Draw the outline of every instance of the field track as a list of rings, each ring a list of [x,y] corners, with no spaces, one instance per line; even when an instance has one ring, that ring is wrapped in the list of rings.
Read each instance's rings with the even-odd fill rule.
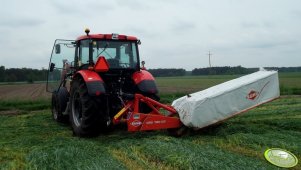
[[[50,98],[50,93],[46,92],[46,85],[43,83],[39,83],[35,84],[26,84],[6,85],[0,85],[0,100],[35,100],[39,99]]]

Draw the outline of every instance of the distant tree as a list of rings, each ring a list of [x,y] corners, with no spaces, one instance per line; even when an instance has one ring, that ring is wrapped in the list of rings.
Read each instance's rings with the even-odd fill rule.
[[[17,82],[17,80],[18,80],[16,75],[12,73],[10,73],[10,74],[6,76],[6,80],[4,81],[9,82]]]
[[[0,82],[3,82],[5,79],[5,67],[4,66],[0,66]]]
[[[36,76],[35,76],[33,72],[30,73],[26,75],[27,79],[27,82],[30,84],[34,83],[34,80]]]

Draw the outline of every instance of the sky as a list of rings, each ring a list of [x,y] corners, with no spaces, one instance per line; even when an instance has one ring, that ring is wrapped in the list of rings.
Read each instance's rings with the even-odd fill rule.
[[[216,66],[273,67],[288,67],[301,66],[301,0],[295,0],[84,0],[71,0],[67,1],[59,0],[9,0],[1,2],[0,19],[0,64],[8,68],[47,68],[55,39],[68,39],[73,40],[84,34],[84,29],[88,27],[92,33],[116,33],[136,36],[143,42],[139,47],[141,60],[145,60],[147,68],[182,68],[190,70],[209,66],[208,52],[212,53],[211,60],[211,65]]]

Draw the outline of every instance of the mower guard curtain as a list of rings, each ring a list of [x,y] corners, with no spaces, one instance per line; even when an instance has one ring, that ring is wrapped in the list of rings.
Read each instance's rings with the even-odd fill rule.
[[[172,105],[178,112],[181,120],[183,124],[189,127],[197,129],[205,127],[211,125],[229,118],[243,112],[253,108],[261,104],[271,101],[276,98],[280,96],[278,75],[278,71],[267,71],[263,70],[265,71],[260,71],[232,80],[223,83],[201,91],[185,96],[173,101]]]

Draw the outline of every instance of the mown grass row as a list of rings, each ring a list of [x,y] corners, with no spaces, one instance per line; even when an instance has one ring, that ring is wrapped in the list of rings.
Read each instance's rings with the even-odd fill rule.
[[[51,104],[50,99],[44,99],[28,100],[17,99],[13,100],[0,100],[0,111],[11,110],[16,110],[31,111],[47,109],[49,109]]]
[[[180,138],[175,138],[167,135],[166,131],[158,131],[130,133],[123,129],[117,129],[107,134],[103,134],[96,138],[85,139],[74,137],[71,132],[68,126],[58,124],[52,120],[49,109],[32,112],[25,109],[20,113],[16,115],[0,115],[0,169],[276,169],[278,168],[270,164],[264,159],[263,154],[267,148],[278,147],[292,151],[300,160],[301,156],[301,96],[284,97],[259,107],[244,114],[228,120],[218,126],[205,129],[198,131],[191,131],[186,135]],[[166,95],[163,100],[169,101],[175,96],[170,96]],[[293,169],[301,169],[300,163]]]

